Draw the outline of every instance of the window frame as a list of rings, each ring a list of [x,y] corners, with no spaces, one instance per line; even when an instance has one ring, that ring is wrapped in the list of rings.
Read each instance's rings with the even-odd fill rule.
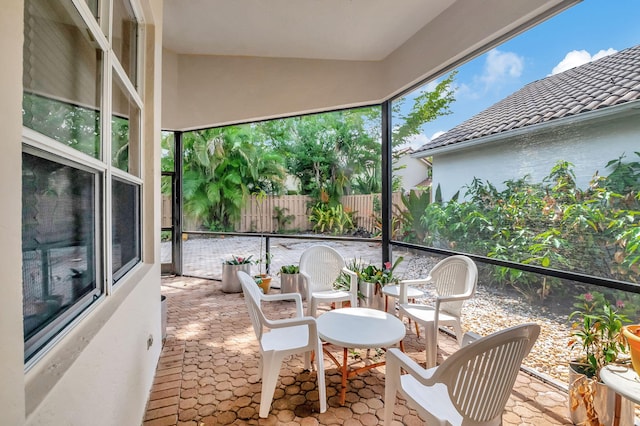
[[[101,14],[99,23],[87,2],[83,0],[66,0],[64,7],[76,9],[71,13],[76,25],[88,31],[102,57],[100,80],[96,82],[101,95],[100,105],[101,109],[100,124],[101,128],[99,158],[92,157],[27,127],[22,128],[22,152],[31,154],[94,174],[95,178],[95,250],[96,288],[80,298],[63,313],[56,317],[45,327],[25,342],[25,372],[32,367],[91,312],[126,282],[126,277],[134,273],[143,263],[144,232],[143,211],[144,186],[142,176],[144,172],[143,140],[144,136],[144,106],[141,95],[144,87],[143,63],[145,59],[144,20],[139,0],[128,0],[137,22],[135,77],[137,81],[131,82],[110,45],[113,16],[113,0],[98,0],[98,10]],[[112,228],[114,219],[112,213],[112,183],[113,178],[134,186],[137,193],[135,207],[137,238],[136,257],[125,264],[114,274],[112,267]],[[113,78],[118,78],[122,83],[120,89],[138,109],[136,151],[135,171],[139,176],[122,171],[112,166],[111,133]],[[117,280],[119,285],[114,285]]]
[[[104,265],[103,261],[104,239],[102,228],[103,216],[103,194],[105,170],[81,163],[76,159],[66,156],[61,152],[46,145],[47,149],[42,149],[47,142],[38,139],[47,137],[31,131],[36,134],[29,137],[23,136],[23,147],[22,152],[93,174],[94,178],[94,223],[95,247],[93,255],[96,260],[95,265],[96,288],[86,294],[76,301],[64,312],[56,317],[48,324],[24,342],[25,346],[25,360],[28,361],[51,342],[59,334],[61,330],[68,327],[76,318],[105,293],[104,280]],[[59,143],[51,138],[51,142]]]

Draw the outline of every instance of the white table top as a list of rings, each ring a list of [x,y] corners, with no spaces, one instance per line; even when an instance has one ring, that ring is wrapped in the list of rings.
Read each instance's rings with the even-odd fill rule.
[[[608,386],[624,397],[632,401],[637,404],[640,404],[640,379],[632,367],[613,364],[609,364],[601,369],[600,374],[601,380]]]
[[[405,326],[397,317],[379,310],[364,308],[344,308],[329,311],[319,316],[316,321],[319,335],[322,340],[335,345],[347,348],[380,348],[393,346],[405,337]]]
[[[385,295],[398,298],[399,296],[399,291],[400,285],[385,285],[382,290]],[[424,296],[424,292],[413,287],[407,287],[407,298],[413,298],[420,297]]]

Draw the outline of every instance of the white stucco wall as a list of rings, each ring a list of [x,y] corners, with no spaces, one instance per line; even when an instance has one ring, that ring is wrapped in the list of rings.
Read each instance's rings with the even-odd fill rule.
[[[0,51],[4,59],[0,72],[0,127],[2,131],[2,155],[0,155],[0,193],[3,205],[0,209],[0,267],[2,273],[2,283],[0,287],[0,335],[2,339],[0,346],[0,423],[8,425],[21,425],[24,421],[24,350],[22,318],[22,267],[21,244],[21,187],[15,183],[21,182],[21,144],[22,58],[23,30],[23,1],[12,1],[3,3],[0,15]]]
[[[160,320],[159,265],[149,266],[145,265],[128,278],[114,294],[106,299],[75,327],[42,359],[26,375],[27,425],[90,425],[94,426],[131,425],[141,424],[161,347]],[[153,344],[147,351],[147,338],[153,336]]]
[[[225,56],[171,55],[164,67],[177,78],[177,90],[180,96],[164,102],[173,102],[174,106],[164,111],[163,129],[181,129],[198,128],[259,118],[272,118],[290,115],[292,110],[302,113],[331,109],[337,106],[357,106],[381,97],[380,79],[381,69],[376,62],[294,59],[283,59]]]
[[[398,170],[394,170],[393,174],[400,177],[402,184],[402,189],[407,190],[414,189],[416,185],[422,182],[427,178],[428,166],[420,159],[410,157],[410,155],[402,155],[394,164],[394,169],[397,167],[406,166],[403,168]]]
[[[433,156],[433,189],[440,183],[444,201],[449,200],[454,193],[472,181],[474,177],[490,182],[500,190],[504,188],[504,181],[530,175],[532,182],[539,182],[548,175],[552,167],[561,159],[573,163],[578,186],[582,188],[586,188],[597,170],[600,175],[607,175],[606,164],[624,153],[628,161],[639,161],[634,151],[640,151],[640,111],[635,110],[632,115],[619,118],[602,118],[588,124],[572,125],[547,132],[527,135],[503,140],[449,153],[438,154]],[[466,190],[462,189],[459,196],[463,197]]]
[[[4,202],[0,214],[0,261],[3,283],[0,287],[0,333],[2,340],[0,347],[0,425],[133,425],[141,423],[161,348],[159,234],[159,153],[161,77],[160,68],[153,65],[160,62],[162,56],[151,51],[145,73],[155,80],[145,91],[145,125],[143,153],[145,160],[143,192],[143,263],[118,283],[112,294],[96,303],[25,371],[22,308],[21,221],[22,80],[23,0],[4,3],[0,20],[0,49],[5,60],[0,70],[0,124],[3,130],[3,151],[0,157],[0,193]],[[160,25],[154,29],[161,32],[162,14],[162,0],[150,0],[145,9],[154,11]],[[161,33],[156,33],[155,46],[160,47]],[[154,344],[147,350],[147,338],[152,335]]]

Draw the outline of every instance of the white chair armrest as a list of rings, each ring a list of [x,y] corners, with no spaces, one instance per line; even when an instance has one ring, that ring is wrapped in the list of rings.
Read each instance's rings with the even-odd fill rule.
[[[350,284],[349,291],[351,294],[351,301],[357,301],[358,285],[358,278],[357,273],[351,270],[346,267],[343,267],[341,271],[345,273],[349,276],[350,280]],[[356,307],[357,306],[352,303],[352,307]]]
[[[475,332],[471,331],[467,332],[463,335],[463,337],[461,347],[463,347],[474,342],[482,337],[481,335]]]
[[[435,381],[431,380],[434,372],[436,371],[437,367],[426,370],[407,355],[396,348],[389,348],[386,353],[386,361],[387,369],[391,370],[388,374],[394,374],[394,372],[399,375],[399,369],[405,370],[409,374],[415,378],[418,382],[426,386],[431,386],[435,384]]]
[[[445,296],[438,296],[437,299],[440,303],[447,302],[456,301],[460,301],[469,299],[474,295],[472,294],[461,294],[463,295]]]
[[[263,295],[260,300],[269,302],[274,301],[282,301],[291,300],[295,301],[296,305],[296,317],[303,317],[303,308],[301,295],[296,293],[286,293],[282,294]]]
[[[431,277],[426,277],[428,278],[412,279],[407,279],[399,281],[399,283],[403,283],[407,285],[422,285],[427,284],[431,282]]]
[[[289,327],[293,326],[302,325],[308,325],[315,330],[317,328],[315,318],[308,316],[303,317],[295,318],[289,318],[273,320],[269,320],[265,318],[265,326],[272,329]]]
[[[400,304],[408,304],[407,290],[409,285],[420,285],[429,283],[431,280],[430,276],[425,279],[402,280],[398,282],[399,287],[399,295],[398,299]]]

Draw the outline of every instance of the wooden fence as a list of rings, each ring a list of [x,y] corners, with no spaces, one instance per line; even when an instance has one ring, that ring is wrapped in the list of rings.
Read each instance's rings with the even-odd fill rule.
[[[309,213],[308,208],[312,198],[302,195],[287,195],[283,196],[267,196],[259,201],[253,195],[241,212],[241,218],[236,231],[241,232],[266,232],[297,231],[306,231],[312,229],[312,224],[309,220]],[[379,213],[374,216],[374,199],[381,200],[381,194],[368,194],[364,195],[352,195],[344,196],[340,199],[344,209],[355,212],[354,216],[357,226],[370,232],[375,232],[375,218]],[[162,227],[171,227],[171,204],[169,196],[163,196],[162,205]],[[402,208],[401,193],[392,193],[392,203],[399,208]]]

